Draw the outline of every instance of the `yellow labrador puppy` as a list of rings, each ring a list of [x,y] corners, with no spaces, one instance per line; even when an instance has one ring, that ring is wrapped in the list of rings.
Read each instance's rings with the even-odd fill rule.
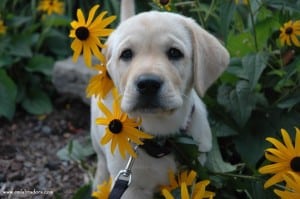
[[[217,79],[227,66],[229,61],[229,54],[216,38],[203,29],[192,19],[173,13],[151,11],[132,16],[122,22],[111,35],[107,42],[108,47],[104,52],[107,59],[108,71],[118,90],[122,95],[121,106],[122,110],[132,116],[142,118],[142,129],[146,132],[155,136],[169,136],[182,129],[198,143],[199,150],[203,154],[198,158],[203,164],[205,160],[205,153],[212,148],[212,139],[205,106],[199,97],[204,95],[209,86]],[[132,172],[132,182],[121,199],[151,199],[160,185],[168,184],[168,173],[169,169],[176,171],[176,162],[172,153],[159,158],[153,157],[143,149],[139,149],[137,158],[134,164]],[[115,178],[122,169],[126,166],[127,160],[122,159],[118,153],[111,155],[110,146],[102,146],[98,143],[104,133],[104,128],[95,124],[95,119],[102,115],[97,106],[97,99],[92,99],[91,107],[92,115],[91,133],[93,144],[98,156],[98,162],[94,185],[100,184],[111,177]],[[132,1],[122,0],[124,19],[132,12],[133,5]],[[111,106],[113,97],[109,96],[103,101],[107,106]]]

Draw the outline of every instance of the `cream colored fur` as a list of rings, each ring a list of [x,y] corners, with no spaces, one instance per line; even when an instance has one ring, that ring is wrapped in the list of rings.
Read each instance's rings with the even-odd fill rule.
[[[122,96],[121,109],[132,116],[142,117],[142,126],[145,131],[156,136],[169,136],[187,123],[193,104],[196,106],[188,132],[198,144],[199,151],[203,153],[199,158],[202,164],[205,160],[205,153],[212,148],[212,139],[205,106],[199,97],[204,95],[207,89],[220,75],[225,69],[229,61],[228,53],[218,40],[203,29],[192,20],[183,16],[176,14],[151,11],[134,16],[122,22],[109,38],[107,42],[108,47],[104,52],[108,62],[108,71]],[[160,185],[168,184],[168,173],[169,169],[176,170],[177,164],[172,154],[158,159],[150,156],[140,149],[133,170],[132,182],[121,199],[151,199]],[[125,167],[127,160],[123,160],[116,150],[115,156],[111,154],[109,145],[102,146],[98,143],[104,133],[104,128],[95,124],[95,119],[103,114],[97,108],[97,100],[93,97],[91,105],[92,116],[91,133],[93,145],[98,155],[98,165],[94,185],[99,184],[111,177],[115,178],[119,171]],[[159,96],[160,107],[154,109],[138,107],[138,95],[136,87],[136,79],[143,74],[153,74],[161,78],[164,82]],[[168,59],[166,52],[171,48],[176,48],[183,53],[182,59],[174,60]],[[134,53],[133,58],[126,62],[119,57],[125,49],[131,49]],[[107,106],[111,107],[113,96],[109,95],[104,101]]]

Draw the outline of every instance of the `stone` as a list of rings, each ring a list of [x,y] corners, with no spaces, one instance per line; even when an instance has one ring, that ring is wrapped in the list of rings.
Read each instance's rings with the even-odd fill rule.
[[[88,104],[89,106],[90,102],[90,99],[86,97],[86,95],[85,91],[90,79],[96,72],[88,68],[84,63],[83,57],[81,55],[76,62],[73,62],[72,57],[70,57],[64,60],[58,61],[55,63],[53,71],[52,80],[53,83],[58,92],[62,94],[69,94],[76,97],[80,97],[84,103]]]

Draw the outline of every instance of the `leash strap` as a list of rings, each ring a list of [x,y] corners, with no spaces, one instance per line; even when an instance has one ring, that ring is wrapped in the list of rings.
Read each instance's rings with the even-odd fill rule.
[[[121,170],[116,178],[116,180],[108,199],[120,199],[130,184],[131,182],[132,173],[132,169],[135,159],[131,155],[124,170]],[[134,149],[136,152],[138,148],[138,145],[136,145]]]
[[[121,197],[124,193],[128,187],[129,185],[129,181],[120,179],[118,179],[115,183],[113,188],[109,196],[109,199],[120,199]]]

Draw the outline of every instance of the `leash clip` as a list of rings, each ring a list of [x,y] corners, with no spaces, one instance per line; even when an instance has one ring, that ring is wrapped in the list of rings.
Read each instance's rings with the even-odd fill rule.
[[[119,171],[118,175],[116,177],[115,183],[109,196],[109,199],[120,199],[123,194],[131,183],[132,177],[132,169],[135,159],[134,157],[130,156],[126,166],[125,169]],[[138,147],[138,145],[137,144],[134,148],[135,153],[136,152]]]

